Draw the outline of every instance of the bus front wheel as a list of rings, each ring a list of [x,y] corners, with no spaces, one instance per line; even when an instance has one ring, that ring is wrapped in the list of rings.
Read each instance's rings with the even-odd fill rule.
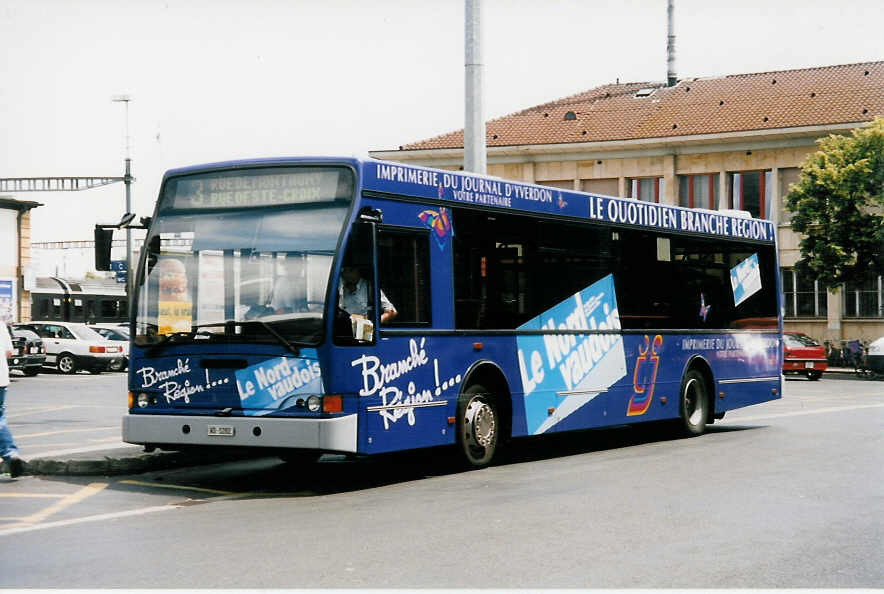
[[[701,373],[695,369],[691,369],[685,375],[682,381],[679,403],[679,423],[682,433],[688,436],[695,436],[703,434],[706,430],[709,408],[709,401],[707,387],[705,379]]]
[[[478,384],[474,384],[463,393],[458,400],[457,422],[458,444],[469,466],[476,468],[486,466],[491,462],[497,450],[501,426],[499,412],[493,397],[484,387]]]

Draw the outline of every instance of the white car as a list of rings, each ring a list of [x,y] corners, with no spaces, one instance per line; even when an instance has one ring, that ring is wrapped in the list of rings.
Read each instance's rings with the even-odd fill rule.
[[[112,365],[122,365],[123,347],[118,343],[111,343],[83,323],[52,321],[31,321],[33,322],[15,324],[14,327],[30,329],[38,334],[43,340],[46,351],[46,365],[54,365],[61,373],[72,374],[82,369],[97,373],[108,370]]]
[[[128,324],[125,328],[114,324],[96,324],[88,326],[107,340],[123,347],[123,358],[121,361],[111,364],[110,371],[121,371],[128,367],[130,338],[128,331]]]

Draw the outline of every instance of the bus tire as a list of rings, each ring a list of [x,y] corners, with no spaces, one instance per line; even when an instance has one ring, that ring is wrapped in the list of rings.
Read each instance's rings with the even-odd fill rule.
[[[63,353],[58,356],[56,363],[58,371],[64,374],[75,374],[78,370],[75,357],[69,353]]]
[[[690,369],[685,373],[681,385],[679,401],[679,426],[681,433],[689,437],[701,435],[705,432],[709,415],[709,401],[707,385],[704,377],[697,369]]]
[[[497,405],[493,396],[481,384],[473,384],[458,397],[457,414],[457,442],[466,463],[473,468],[480,468],[489,465],[498,449],[498,443],[500,438],[501,422]]]

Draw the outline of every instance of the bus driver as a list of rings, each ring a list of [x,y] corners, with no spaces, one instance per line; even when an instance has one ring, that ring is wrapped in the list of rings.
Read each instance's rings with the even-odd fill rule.
[[[359,269],[353,265],[345,264],[342,268],[341,278],[342,280],[339,291],[339,307],[344,310],[352,316],[367,317],[369,308],[372,301],[369,283],[361,277]],[[381,308],[380,324],[387,324],[397,315],[397,311],[381,289],[380,294]]]

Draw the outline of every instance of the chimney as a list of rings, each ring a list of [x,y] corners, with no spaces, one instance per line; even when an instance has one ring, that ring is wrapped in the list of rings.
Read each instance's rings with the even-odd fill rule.
[[[677,84],[677,77],[675,69],[675,43],[674,20],[674,0],[667,0],[667,16],[668,26],[667,49],[667,86],[671,87]]]

